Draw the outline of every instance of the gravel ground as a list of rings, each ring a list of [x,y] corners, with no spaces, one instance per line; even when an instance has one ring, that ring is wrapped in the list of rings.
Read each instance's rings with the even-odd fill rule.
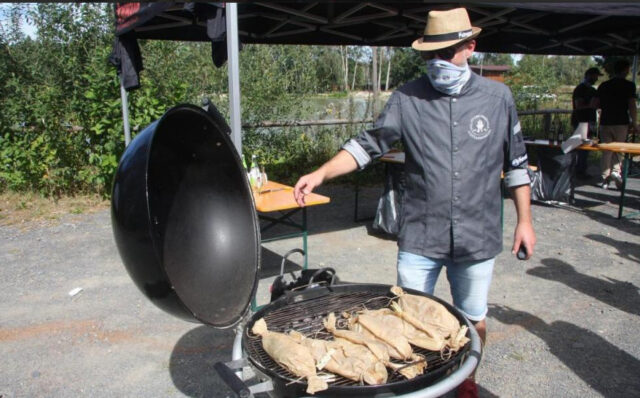
[[[4,358],[0,380],[0,397],[153,396],[232,396],[213,369],[215,361],[230,361],[233,330],[220,330],[175,319],[154,306],[137,289],[125,271],[114,244],[108,210],[94,214],[65,216],[59,224],[22,230],[0,226],[0,314],[0,356]],[[640,293],[640,222],[632,219],[617,220],[618,191],[603,191],[588,184],[577,188],[575,206],[533,206],[538,242],[534,259],[520,263],[507,251],[498,256],[490,298],[489,337],[477,377],[482,397],[640,397]],[[319,192],[331,196],[332,204],[309,209],[309,266],[333,266],[342,280],[394,284],[395,276],[396,241],[372,233],[369,222],[353,222],[353,192],[350,186],[334,185],[322,187]],[[301,244],[300,238],[270,242],[263,246],[263,278],[258,294],[258,302],[266,302],[268,284],[279,268],[280,255]],[[366,188],[361,199],[361,215],[373,214],[380,188]],[[511,201],[505,201],[505,248],[510,248],[515,215]],[[628,212],[640,210],[640,180],[630,180]],[[436,295],[450,301],[447,282],[443,276],[437,286]],[[67,293],[78,286],[84,290],[72,297]]]

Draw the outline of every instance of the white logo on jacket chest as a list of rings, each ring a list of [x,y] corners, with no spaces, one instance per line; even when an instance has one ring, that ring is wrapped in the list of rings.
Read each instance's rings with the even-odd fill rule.
[[[487,118],[483,115],[477,115],[470,119],[470,127],[467,133],[473,138],[479,140],[486,138],[491,132],[491,127]]]

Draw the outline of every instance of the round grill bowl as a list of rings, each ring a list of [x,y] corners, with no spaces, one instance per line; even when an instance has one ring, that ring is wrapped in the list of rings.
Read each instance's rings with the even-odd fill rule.
[[[277,395],[287,397],[305,396],[306,383],[274,362],[262,348],[260,337],[251,333],[251,329],[257,320],[264,318],[270,331],[283,332],[296,330],[306,335],[321,339],[331,339],[331,335],[322,327],[322,320],[332,311],[338,318],[343,311],[351,311],[359,309],[375,309],[387,307],[392,296],[389,285],[371,284],[344,284],[310,289],[284,296],[264,307],[250,318],[245,327],[242,338],[242,345],[251,363],[261,372],[272,379]],[[329,390],[317,392],[314,396],[372,397],[381,394],[399,395],[422,389],[441,381],[460,366],[467,357],[472,346],[480,345],[478,336],[472,324],[453,306],[433,296],[409,289],[404,289],[409,293],[428,297],[445,306],[463,325],[467,325],[470,329],[466,336],[472,340],[460,350],[443,359],[440,353],[414,347],[414,352],[426,356],[428,367],[424,374],[410,380],[389,372],[389,381],[383,385],[362,385],[338,376],[336,381],[329,383]]]

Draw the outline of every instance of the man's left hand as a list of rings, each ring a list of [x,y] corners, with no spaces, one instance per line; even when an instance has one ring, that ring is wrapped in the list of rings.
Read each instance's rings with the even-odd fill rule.
[[[516,254],[521,244],[525,246],[526,252],[526,260],[532,257],[536,241],[536,237],[533,228],[532,224],[529,222],[519,222],[516,227],[514,235],[514,243],[512,249],[512,254]]]

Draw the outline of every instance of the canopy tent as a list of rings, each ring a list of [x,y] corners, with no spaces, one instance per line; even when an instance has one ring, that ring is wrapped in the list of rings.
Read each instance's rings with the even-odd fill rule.
[[[474,25],[484,28],[478,40],[477,51],[484,52],[563,55],[637,55],[640,47],[640,4],[636,2],[473,2],[454,3],[401,1],[367,2],[338,1],[328,2],[264,2],[243,3],[192,3],[116,3],[116,40],[125,38],[129,40],[150,39],[196,41],[212,41],[213,60],[225,41],[229,56],[230,111],[232,132],[236,148],[240,151],[240,126],[239,81],[237,63],[239,43],[280,44],[390,46],[408,47],[414,39],[422,35],[427,13],[431,10],[465,6]],[[126,117],[126,93],[123,86],[123,113]],[[136,45],[125,53],[135,55]],[[121,73],[121,83],[126,75]]]

